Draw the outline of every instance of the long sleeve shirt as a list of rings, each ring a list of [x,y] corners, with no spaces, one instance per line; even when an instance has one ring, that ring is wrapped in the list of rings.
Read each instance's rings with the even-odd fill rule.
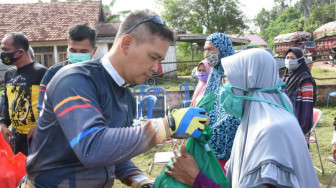
[[[196,178],[192,187],[193,188],[222,188],[219,184],[217,184],[212,180],[206,176],[201,172],[200,171]]]
[[[45,93],[46,92],[46,88],[49,83],[55,74],[63,67],[69,64],[71,62],[67,61],[66,61],[59,63],[49,68],[44,75],[40,83],[40,86],[38,98],[38,105],[37,103],[38,115],[42,107]]]
[[[314,96],[314,92],[313,83],[308,79],[302,82],[296,93],[296,96],[294,112],[297,118],[302,130],[304,134],[308,133],[313,124],[313,118]]]
[[[135,101],[131,92],[120,79],[116,79],[116,74],[109,74],[114,71],[105,67],[101,61],[108,61],[107,65],[111,66],[106,56],[105,58],[67,66],[58,71],[47,87],[42,109],[31,147],[31,152],[27,159],[27,166],[28,180],[41,187],[112,187],[115,178],[123,178],[141,173],[130,159],[139,154],[146,151],[166,139],[166,130],[162,119],[153,119],[140,126],[132,126],[135,115]]]

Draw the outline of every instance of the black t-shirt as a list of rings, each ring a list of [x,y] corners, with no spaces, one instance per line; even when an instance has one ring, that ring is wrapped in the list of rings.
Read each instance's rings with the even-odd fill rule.
[[[26,134],[29,132],[30,128],[36,125],[37,113],[37,106],[39,87],[40,82],[46,72],[47,68],[40,64],[35,62],[29,64],[19,68],[14,67],[9,69],[5,74],[5,92],[3,111],[3,117],[0,122],[8,125],[12,124],[18,132],[22,134]]]

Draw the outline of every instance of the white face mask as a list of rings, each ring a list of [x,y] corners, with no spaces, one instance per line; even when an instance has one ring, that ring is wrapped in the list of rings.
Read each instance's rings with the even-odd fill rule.
[[[219,60],[219,52],[215,54],[209,54],[205,56],[206,59],[210,67],[214,67],[216,64],[217,66],[217,64]]]
[[[304,58],[302,57],[298,59],[287,59],[285,60],[285,64],[286,68],[288,68],[290,70],[296,70],[300,65],[298,62],[298,60],[300,60]]]

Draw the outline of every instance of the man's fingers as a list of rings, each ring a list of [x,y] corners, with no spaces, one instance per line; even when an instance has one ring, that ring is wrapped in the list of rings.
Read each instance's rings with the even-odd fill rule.
[[[9,137],[7,136],[3,137],[5,138],[5,140],[13,150],[14,146],[9,140]]]
[[[10,146],[13,150],[14,146],[10,141],[9,143]]]
[[[6,142],[9,143],[10,143],[9,140],[9,138],[7,134],[6,136],[4,136]]]

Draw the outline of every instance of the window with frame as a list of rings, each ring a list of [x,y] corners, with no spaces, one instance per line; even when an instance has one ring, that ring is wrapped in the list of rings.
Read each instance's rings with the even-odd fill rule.
[[[34,52],[35,56],[35,62],[37,62],[47,67],[54,65],[54,59],[53,46],[48,46],[44,47],[33,47]]]
[[[57,46],[58,56],[58,60],[59,62],[63,62],[63,61],[67,60],[67,46]]]

